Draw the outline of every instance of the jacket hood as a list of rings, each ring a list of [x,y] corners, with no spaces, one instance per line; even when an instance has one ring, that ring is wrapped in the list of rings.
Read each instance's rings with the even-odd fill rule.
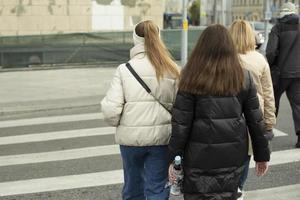
[[[131,47],[130,54],[130,58],[132,58],[138,54],[143,53],[145,53],[145,48],[143,43],[140,43],[136,44],[132,49]]]
[[[137,25],[134,27],[133,34],[133,39],[134,45],[143,44],[145,43],[145,41],[144,37],[141,37],[137,35],[135,30]]]
[[[281,23],[290,24],[298,24],[299,22],[299,16],[295,14],[289,14],[291,15],[286,15],[283,17],[279,19],[280,24]]]

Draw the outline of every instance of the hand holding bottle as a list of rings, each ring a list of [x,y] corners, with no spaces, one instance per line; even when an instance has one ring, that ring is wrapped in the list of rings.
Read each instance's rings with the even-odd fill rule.
[[[174,169],[174,164],[170,164],[168,172],[169,176],[169,181],[172,185],[173,184],[176,182],[176,177]]]
[[[174,162],[174,164],[171,164],[169,167],[169,183],[171,184],[170,193],[174,195],[180,195],[181,193],[181,186],[183,178],[183,171],[182,167],[181,158],[180,156],[176,156]]]

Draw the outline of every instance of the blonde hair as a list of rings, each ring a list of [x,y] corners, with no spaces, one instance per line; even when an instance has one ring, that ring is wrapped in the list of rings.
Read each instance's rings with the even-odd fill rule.
[[[160,38],[159,27],[150,20],[148,20],[140,23],[136,26],[135,31],[136,34],[141,37],[144,37],[145,41],[145,47],[146,53],[151,63],[154,67],[156,72],[156,76],[158,81],[167,73],[168,73],[178,79],[179,77],[179,70],[170,53]]]
[[[255,34],[251,26],[248,21],[242,20],[235,20],[231,25],[229,29],[229,31],[232,37],[237,50],[239,54],[245,54],[249,51],[251,51],[255,50],[256,43],[255,40]]]

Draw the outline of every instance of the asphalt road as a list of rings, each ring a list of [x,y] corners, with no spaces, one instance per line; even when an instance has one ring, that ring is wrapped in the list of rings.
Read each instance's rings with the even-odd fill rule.
[[[95,106],[87,108],[60,110],[30,113],[7,116],[0,118],[0,200],[93,200],[97,199],[102,200],[114,200],[121,199],[121,195],[122,185],[118,179],[118,174],[122,168],[122,162],[119,154],[111,152],[105,153],[99,150],[94,152],[88,148],[98,148],[100,147],[109,148],[108,145],[114,145],[114,138],[113,133],[103,129],[100,129],[108,126],[100,116],[95,117],[92,115],[100,113],[100,107]],[[297,185],[300,183],[300,163],[299,157],[294,160],[270,166],[269,174],[261,178],[256,177],[252,168],[246,185],[246,191],[254,191],[269,188]],[[294,133],[290,107],[284,96],[282,103],[276,128],[288,135],[273,138],[272,145],[273,156],[285,150],[290,150],[299,154],[299,150],[294,148],[296,137]],[[66,158],[66,152],[70,150],[78,150],[78,153],[70,153],[70,157]],[[88,179],[87,174],[95,173],[94,180]],[[110,177],[115,177],[113,181],[109,178],[105,178],[104,173],[108,173]],[[55,135],[65,135],[65,138],[55,138]],[[57,156],[49,156],[53,152],[58,152]],[[96,132],[87,132],[88,129],[97,130]],[[182,199],[181,197],[176,198],[172,197],[171,200]],[[75,116],[75,119],[69,119],[69,116]],[[58,116],[62,116],[62,119],[56,120]],[[118,184],[107,184],[115,181]],[[75,134],[81,134],[82,131],[84,134],[80,136]],[[41,184],[47,184],[43,188]],[[78,175],[83,175],[85,176],[75,177]],[[45,153],[38,156],[36,156],[40,153]],[[63,179],[54,179],[58,177]],[[77,157],[80,153],[81,157]],[[28,157],[27,161],[24,157]],[[285,156],[282,156],[283,161]],[[60,160],[57,158],[61,156]]]

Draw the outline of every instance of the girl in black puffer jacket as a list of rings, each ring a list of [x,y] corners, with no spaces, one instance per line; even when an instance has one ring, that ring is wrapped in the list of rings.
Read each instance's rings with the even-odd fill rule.
[[[173,108],[172,125],[172,134],[169,145],[170,157],[171,162],[176,154],[183,156],[184,179],[183,184],[184,199],[189,200],[235,200],[240,176],[243,169],[243,164],[247,158],[248,144],[247,138],[248,129],[251,136],[256,164],[256,171],[258,176],[264,175],[268,168],[268,162],[270,158],[270,152],[268,147],[268,143],[264,137],[265,130],[262,115],[259,104],[255,86],[248,71],[243,71],[241,66],[231,37],[226,28],[220,25],[211,25],[201,35],[182,73],[175,104]],[[169,173],[170,182],[174,181],[174,173],[170,164]]]

